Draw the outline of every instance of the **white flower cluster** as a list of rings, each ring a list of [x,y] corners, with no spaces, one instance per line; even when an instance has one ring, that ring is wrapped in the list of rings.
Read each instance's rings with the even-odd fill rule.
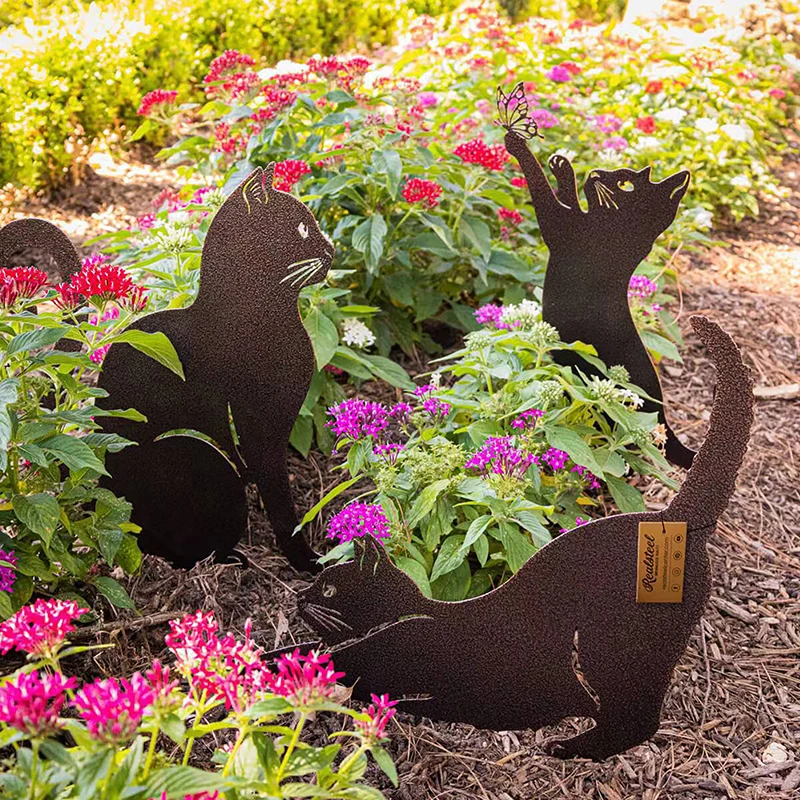
[[[169,222],[161,227],[153,231],[153,237],[160,248],[169,253],[178,253],[187,249],[194,242],[194,234],[191,229],[180,224]]]
[[[604,379],[594,376],[587,387],[594,397],[603,402],[616,402],[622,404],[628,404],[635,408],[640,408],[643,404],[643,399],[630,390],[616,386],[613,380]]]
[[[701,207],[688,208],[684,213],[685,216],[693,221],[695,225],[702,229],[708,229],[712,226],[713,220],[713,215],[711,211]]]
[[[343,321],[342,326],[342,338],[345,344],[361,349],[371,346],[376,340],[374,333],[359,319],[349,318]]]
[[[537,301],[526,299],[515,305],[508,305],[504,306],[501,320],[513,328],[525,330],[538,321],[541,314],[541,306]]]

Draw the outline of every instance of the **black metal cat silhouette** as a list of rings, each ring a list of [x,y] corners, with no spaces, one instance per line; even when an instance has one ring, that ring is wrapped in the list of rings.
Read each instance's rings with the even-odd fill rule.
[[[82,261],[75,247],[65,233],[55,225],[42,219],[30,218],[12,221],[0,229],[0,266],[7,266],[12,257],[24,251],[34,250],[46,253],[54,259],[59,280],[66,280],[72,275],[80,271]]]
[[[542,236],[550,252],[543,292],[542,318],[558,329],[563,341],[580,341],[593,345],[606,365],[625,365],[632,383],[643,389],[652,400],[646,399],[642,411],[657,412],[666,429],[666,456],[673,464],[689,469],[695,452],[681,443],[667,422],[659,376],[631,318],[627,292],[631,276],[653,247],[655,241],[674,221],[680,201],[689,186],[690,174],[684,169],[655,184],[650,179],[650,167],[637,171],[592,169],[583,188],[589,210],[584,212],[579,203],[575,175],[570,161],[557,154],[548,160],[559,190],[554,192],[538,160],[525,143],[538,132],[525,123],[529,114],[522,83],[508,96],[498,89],[499,124],[506,128],[505,147],[519,162],[529,189]],[[579,354],[564,350],[554,356],[565,366],[579,367],[590,374],[595,371]]]
[[[427,599],[374,540],[359,541],[355,561],[326,568],[297,600],[302,618],[320,634],[323,646],[332,649],[336,664],[354,683],[354,696],[367,700],[372,692],[387,692],[402,699],[401,710],[438,720],[465,722],[483,728],[502,730],[536,729],[571,716],[593,717],[596,726],[569,740],[553,742],[549,750],[557,756],[603,759],[644,741],[657,731],[662,703],[673,670],[703,612],[710,592],[710,567],[705,545],[734,490],[737,473],[747,448],[753,413],[752,381],[735,344],[721,328],[703,317],[692,317],[692,325],[710,353],[717,370],[717,386],[709,430],[683,486],[664,512],[625,514],[596,520],[567,532],[543,547],[505,584],[483,596],[455,603]],[[686,522],[683,599],[678,603],[637,603],[637,534],[641,522]]]
[[[103,429],[139,443],[107,457],[107,486],[133,503],[132,520],[143,528],[138,540],[143,551],[164,557],[177,566],[188,567],[213,553],[218,560],[229,558],[247,526],[246,484],[255,482],[280,548],[296,569],[317,571],[316,555],[302,536],[292,536],[297,523],[287,468],[288,438],[312,380],[315,366],[313,348],[298,312],[298,293],[303,284],[322,279],[331,265],[334,249],[308,208],[292,195],[273,188],[274,164],[253,171],[227,199],[210,224],[202,252],[199,294],[187,309],[164,311],[145,316],[132,327],[149,332],[162,331],[173,344],[184,366],[185,382],[133,348],[121,345],[110,348],[99,381],[115,408],[134,407],[147,417],[146,424],[109,417]],[[219,447],[195,437],[163,434],[186,430],[199,432]]]

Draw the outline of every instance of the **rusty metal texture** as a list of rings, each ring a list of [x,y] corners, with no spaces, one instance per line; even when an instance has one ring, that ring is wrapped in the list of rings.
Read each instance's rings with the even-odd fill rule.
[[[507,583],[483,596],[459,602],[441,602],[424,597],[410,578],[392,564],[378,542],[357,540],[355,561],[326,568],[298,599],[301,617],[319,633],[323,647],[331,648],[337,668],[344,671],[357,699],[368,700],[372,691],[402,698],[400,709],[437,720],[462,722],[495,730],[536,729],[570,716],[591,717],[596,726],[571,739],[551,743],[550,752],[562,757],[608,758],[648,739],[658,728],[661,707],[671,676],[706,605],[710,589],[710,567],[705,545],[734,490],[737,473],[746,451],[753,414],[752,382],[735,343],[719,326],[703,317],[692,317],[692,326],[710,353],[717,370],[717,386],[709,430],[680,491],[664,512],[623,514],[593,521],[559,536],[536,553]],[[636,604],[638,524],[642,521],[687,522],[683,603]]]

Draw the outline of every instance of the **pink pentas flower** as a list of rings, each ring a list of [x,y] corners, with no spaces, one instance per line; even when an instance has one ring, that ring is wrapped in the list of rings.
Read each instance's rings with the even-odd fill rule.
[[[87,729],[92,737],[107,744],[121,744],[130,740],[135,734],[146,711],[155,702],[155,692],[140,673],[135,673],[130,680],[113,678],[99,679],[93,683],[84,686],[76,695],[73,704],[78,710],[81,717],[87,724]]]
[[[270,690],[275,694],[284,697],[297,707],[307,707],[331,697],[337,682],[345,673],[336,671],[330,655],[317,653],[315,650],[303,656],[297,648],[293,653],[280,656],[276,661],[276,674],[271,675],[269,679]]]
[[[178,95],[178,91],[169,91],[161,89],[157,89],[148,93],[143,97],[137,112],[138,116],[154,116],[163,112],[169,106],[174,103]]]
[[[13,649],[37,656],[49,656],[64,643],[68,634],[75,630],[73,621],[89,611],[80,607],[76,602],[54,599],[47,600],[39,598],[32,604],[24,606],[11,617],[0,625],[0,654],[4,655]]]
[[[404,402],[398,402],[390,409],[388,413],[390,417],[401,422],[407,421],[413,410],[412,406],[408,403]]]
[[[154,693],[153,706],[162,711],[167,711],[179,705],[181,701],[174,693],[179,685],[179,681],[171,679],[170,667],[162,665],[159,659],[154,659],[150,667],[145,673],[145,677]]]
[[[536,108],[531,111],[529,115],[537,124],[539,128],[545,129],[554,127],[558,125],[558,119],[552,112],[542,108]]]
[[[429,397],[423,401],[422,406],[423,410],[435,421],[439,421],[445,419],[453,408],[450,404],[434,397]]]
[[[148,230],[152,228],[155,224],[155,214],[149,213],[137,218],[137,225],[140,230]]]
[[[500,328],[502,323],[502,319],[504,311],[504,306],[490,303],[480,307],[474,313],[476,320],[479,324],[486,325],[491,327]]]
[[[66,691],[77,686],[75,677],[66,678],[60,673],[46,673],[35,670],[28,673],[21,672],[0,684],[0,721],[31,737],[40,738],[53,735],[62,727],[59,717],[66,700]]]
[[[433,181],[417,178],[413,178],[408,180],[402,191],[402,195],[405,200],[410,203],[425,205],[430,208],[434,207],[439,204],[439,199],[443,191],[443,187]]]
[[[128,296],[121,298],[119,302],[121,307],[133,313],[140,313],[146,309],[149,300],[147,287],[140,285],[135,285],[131,290]]]
[[[97,325],[113,320],[118,319],[120,315],[120,309],[116,306],[112,306],[103,314],[102,319],[98,321],[98,317],[96,314],[89,317],[89,323],[93,325]],[[93,363],[98,364],[102,363],[111,345],[104,345],[95,349],[90,353],[89,358]],[[102,338],[102,333],[100,333],[98,338]]]
[[[12,593],[14,584],[16,580],[16,573],[14,569],[17,563],[17,558],[14,551],[0,549],[0,560],[12,565],[10,566],[0,566],[0,590],[8,593]]]
[[[599,490],[602,488],[599,479],[591,471],[584,467],[579,465],[575,465],[570,472],[576,473],[585,481],[587,490]]]
[[[306,162],[298,160],[289,159],[276,163],[274,173],[274,179],[273,184],[276,189],[287,192],[306,175],[311,172],[311,168]]]
[[[615,133],[621,129],[623,122],[620,118],[612,114],[601,114],[594,117],[593,121],[596,128],[605,133]]]
[[[374,449],[374,453],[380,457],[390,465],[394,465],[397,461],[401,452],[405,449],[404,445],[396,443],[391,443],[387,444],[377,445]]]
[[[529,467],[538,462],[536,456],[517,447],[512,436],[504,437],[489,437],[484,443],[465,463],[465,469],[473,470],[485,476],[493,474],[505,477],[511,477],[522,478]]]
[[[511,422],[511,426],[518,430],[529,430],[535,426],[544,413],[542,410],[533,408],[522,412]]]
[[[366,708],[367,720],[354,720],[355,727],[371,742],[379,742],[387,738],[386,731],[387,724],[395,716],[397,701],[390,700],[388,694],[381,695],[371,694],[372,703]]]
[[[626,138],[621,136],[611,137],[603,141],[603,148],[620,152],[628,148],[629,144]]]
[[[438,99],[435,93],[431,92],[420,92],[417,96],[417,103],[424,108],[434,107],[438,105]]]
[[[554,472],[565,468],[567,462],[569,458],[568,453],[559,449],[551,447],[546,451],[542,457],[542,461],[549,465]]]
[[[630,280],[627,293],[629,298],[640,298],[645,299],[650,297],[658,291],[658,285],[653,281],[647,277],[642,275],[633,275]]]
[[[556,65],[547,72],[545,74],[548,79],[557,83],[562,83],[569,82],[572,76],[571,72],[565,67],[561,65]]]
[[[390,537],[389,522],[381,505],[356,502],[352,502],[330,519],[327,528],[326,538],[333,539],[338,539],[340,543],[349,542],[356,538],[371,536],[377,540],[382,540]]]
[[[466,163],[474,164],[496,172],[502,169],[510,157],[504,146],[500,144],[488,145],[481,138],[476,138],[458,145],[452,152]]]
[[[389,419],[386,407],[382,403],[371,402],[357,398],[351,398],[329,408],[328,413],[334,418],[326,423],[326,427],[330,427],[337,437],[345,437],[354,441],[368,436],[377,437],[388,427]]]
[[[255,62],[252,57],[235,50],[226,50],[211,62],[208,73],[204,78],[204,83],[213,83],[221,80],[226,76],[236,72],[241,72],[241,67],[248,68],[254,66]]]
[[[577,516],[575,522],[575,528],[579,527],[586,524],[592,520],[590,519],[585,519],[580,516]],[[565,533],[572,529],[566,528],[561,528],[560,531],[561,533]]]
[[[769,90],[769,96],[776,99],[784,99],[786,96],[786,91],[782,89],[778,88],[773,88]]]

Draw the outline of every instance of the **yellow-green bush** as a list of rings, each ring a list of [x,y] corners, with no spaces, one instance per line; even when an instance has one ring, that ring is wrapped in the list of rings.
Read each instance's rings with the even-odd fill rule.
[[[80,173],[88,149],[97,140],[133,119],[140,97],[154,88],[178,89],[185,101],[213,58],[226,49],[241,49],[268,64],[287,57],[304,58],[317,53],[326,54],[389,41],[400,23],[414,13],[439,13],[455,7],[455,0],[389,0],[231,0],[116,0],[103,5],[94,4],[78,10],[56,3],[38,11],[38,24],[29,19],[23,26],[0,29],[0,185],[35,188],[52,186]],[[24,9],[25,0],[16,4]]]

